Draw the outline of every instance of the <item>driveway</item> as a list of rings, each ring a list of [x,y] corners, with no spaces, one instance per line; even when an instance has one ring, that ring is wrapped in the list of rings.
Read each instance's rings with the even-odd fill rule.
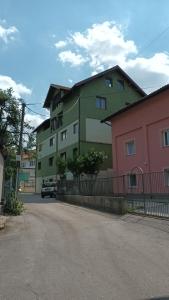
[[[41,200],[39,196],[30,195],[24,196],[26,211],[22,216],[9,218],[7,228],[0,232],[0,300],[31,300],[35,299],[56,300],[99,300],[103,299],[112,300],[155,299],[159,297],[169,296],[169,222],[151,218],[128,215],[121,217],[103,213],[92,210],[71,205],[51,199],[45,199]]]

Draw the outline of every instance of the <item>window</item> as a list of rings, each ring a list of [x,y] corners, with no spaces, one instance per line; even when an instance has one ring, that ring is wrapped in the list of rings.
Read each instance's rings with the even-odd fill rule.
[[[122,91],[123,89],[124,91],[124,80],[117,80],[117,89]]]
[[[126,143],[126,151],[127,155],[132,155],[136,154],[136,149],[135,142],[134,141],[130,141]]]
[[[52,138],[54,137],[50,138],[49,143],[50,147],[54,145],[54,138]]]
[[[56,117],[55,117],[51,119],[51,131],[52,131],[56,130],[57,126],[57,121]]]
[[[110,78],[106,78],[105,81],[106,86],[110,88],[113,86],[112,79]]]
[[[101,97],[97,96],[96,99],[96,108],[100,109],[104,109],[105,111],[106,107],[106,98],[105,97]]]
[[[136,174],[129,174],[128,177],[129,175],[128,179],[129,177],[129,187],[136,187],[137,185],[137,181]]]
[[[77,123],[73,125],[73,133],[76,134],[78,133],[78,123]]]
[[[49,160],[49,166],[53,166],[53,163],[54,157],[50,157]]]
[[[39,144],[38,148],[40,153],[42,150],[42,144]]]
[[[163,146],[169,146],[169,129],[168,129],[164,131],[163,132]]]
[[[62,113],[58,115],[58,128],[62,126],[63,124],[63,114]]]
[[[73,158],[77,158],[78,154],[78,150],[79,149],[75,148],[73,150]]]
[[[61,159],[66,160],[66,152],[64,152],[60,154]]]
[[[65,130],[61,132],[61,141],[63,141],[67,139],[67,130]]]
[[[38,162],[38,170],[41,170],[41,162]]]
[[[34,166],[35,164],[35,160],[31,160],[30,162],[30,166]]]
[[[165,181],[165,186],[169,187],[169,169],[165,169],[164,171]]]

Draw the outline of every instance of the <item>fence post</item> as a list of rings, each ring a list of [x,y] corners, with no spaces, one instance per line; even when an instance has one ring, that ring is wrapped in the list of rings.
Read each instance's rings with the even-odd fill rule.
[[[144,175],[142,172],[142,189],[143,193],[142,191],[143,195],[144,207],[144,214],[146,214],[146,202],[145,195],[144,182]]]
[[[125,175],[122,176],[123,184],[123,194],[125,195],[126,194],[125,191],[126,191],[125,186]]]

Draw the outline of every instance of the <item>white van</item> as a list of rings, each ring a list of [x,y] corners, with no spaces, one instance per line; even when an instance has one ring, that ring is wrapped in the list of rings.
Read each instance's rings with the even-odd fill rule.
[[[46,182],[42,184],[41,193],[41,197],[44,198],[46,196],[50,196],[52,199],[52,197],[56,197],[57,189],[57,183],[55,182]]]

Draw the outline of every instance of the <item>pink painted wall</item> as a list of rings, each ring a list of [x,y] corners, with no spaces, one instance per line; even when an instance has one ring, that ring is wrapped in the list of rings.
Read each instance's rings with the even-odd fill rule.
[[[142,168],[144,172],[153,172],[162,171],[166,168],[169,168],[169,147],[164,147],[162,141],[162,131],[169,128],[169,90],[167,90],[134,107],[127,111],[113,118],[112,119],[112,129],[113,151],[113,168],[116,174],[120,175],[129,173],[134,167],[138,167]],[[125,143],[130,140],[135,140],[136,146],[136,154],[129,156],[126,153]]]

